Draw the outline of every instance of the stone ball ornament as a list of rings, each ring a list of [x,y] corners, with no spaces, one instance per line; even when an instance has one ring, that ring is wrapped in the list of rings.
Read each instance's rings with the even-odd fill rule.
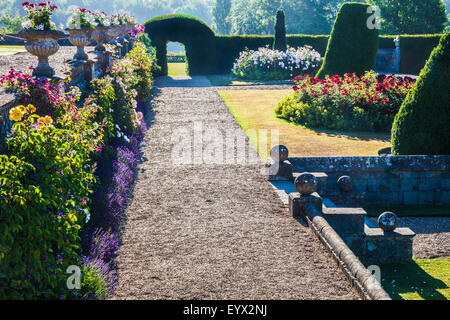
[[[309,195],[315,192],[317,187],[317,179],[313,174],[307,173],[303,173],[297,177],[294,182],[295,187],[298,192],[303,195]]]
[[[287,147],[283,145],[276,145],[272,147],[270,153],[270,157],[276,162],[283,162],[287,160],[289,155],[289,152]]]
[[[398,220],[399,220],[397,215],[391,212],[384,212],[379,216],[378,220],[378,224],[381,229],[386,232],[391,232],[395,230],[397,228],[398,224]]]
[[[350,192],[353,188],[353,182],[351,177],[346,175],[343,175],[345,176],[341,176],[337,181],[337,184],[340,191],[343,192]]]

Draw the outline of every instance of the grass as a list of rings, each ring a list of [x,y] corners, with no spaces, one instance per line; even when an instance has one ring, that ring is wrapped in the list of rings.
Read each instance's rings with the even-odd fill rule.
[[[450,259],[414,259],[411,263],[403,264],[384,265],[380,267],[381,271],[382,285],[391,298],[395,300],[449,300],[450,296]]]
[[[186,70],[186,63],[168,63],[168,76],[185,76],[187,75]]]
[[[24,52],[26,51],[24,47],[25,46],[0,46],[0,55],[5,55],[14,54],[20,52]]]
[[[207,76],[213,86],[246,86],[257,85],[280,84],[290,84],[292,80],[278,80],[270,81],[250,80],[246,80],[237,78],[230,74],[226,75],[209,75]]]
[[[229,90],[218,92],[240,125],[247,133],[251,141],[258,151],[262,159],[266,161],[271,145],[280,143],[287,146],[291,156],[308,157],[337,156],[363,156],[378,155],[378,150],[389,146],[390,135],[370,132],[347,132],[307,128],[276,117],[274,110],[280,100],[284,98],[292,90]],[[274,130],[279,130],[279,141],[272,142],[269,134],[268,143],[257,147],[257,137],[253,134],[249,134],[248,130],[257,130],[261,129]]]
[[[369,217],[378,217],[382,212],[390,211],[401,217],[420,217],[443,216],[450,216],[450,206],[394,206],[390,207],[382,206],[366,206],[364,207]]]

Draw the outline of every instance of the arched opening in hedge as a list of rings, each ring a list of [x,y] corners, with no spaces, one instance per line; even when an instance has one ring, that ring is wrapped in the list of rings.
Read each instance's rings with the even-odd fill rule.
[[[161,75],[167,75],[168,68],[167,65],[167,42],[181,42],[185,47],[187,60],[189,67],[189,75],[213,74],[215,70],[215,35],[209,26],[196,17],[185,15],[174,14],[170,15],[156,17],[145,23],[146,30],[151,40],[152,44],[156,49],[156,54],[158,63],[161,67]]]

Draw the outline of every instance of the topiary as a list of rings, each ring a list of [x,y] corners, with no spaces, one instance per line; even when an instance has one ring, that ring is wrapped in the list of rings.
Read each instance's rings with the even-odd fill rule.
[[[283,10],[278,10],[276,16],[276,23],[274,28],[275,30],[275,35],[274,39],[273,48],[275,50],[283,51],[287,51],[286,31],[285,20],[285,15]]]
[[[199,19],[189,15],[173,14],[169,15],[156,17],[145,23],[145,31],[150,37],[152,46],[156,47],[156,56],[158,64],[161,66],[161,72],[157,75],[167,75],[167,42],[171,41],[175,42],[179,42],[185,45],[187,59],[189,63],[189,74],[193,75],[206,74],[212,74],[215,70],[216,53],[215,38],[215,34],[209,26]]]
[[[369,5],[361,3],[344,3],[340,9],[333,28],[328,44],[324,62],[316,77],[323,78],[327,75],[342,75],[346,73],[355,73],[360,76],[373,68],[378,48],[378,29],[369,29],[367,22],[369,21],[370,16],[367,12]]]
[[[420,74],[415,86],[407,96],[395,118],[392,129],[392,150],[395,155],[411,155],[423,154],[427,155],[438,154],[450,154],[450,92],[448,86],[450,82],[450,32],[447,32],[441,39],[439,44],[432,52],[429,59]]]

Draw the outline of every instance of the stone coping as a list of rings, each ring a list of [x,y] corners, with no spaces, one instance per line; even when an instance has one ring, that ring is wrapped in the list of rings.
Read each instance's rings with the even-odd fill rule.
[[[388,170],[409,171],[422,171],[426,170],[445,171],[450,170],[450,155],[409,155],[405,156],[366,156],[344,157],[293,157],[288,159],[294,166],[294,170],[297,172],[303,171],[310,172],[320,171],[330,173],[348,171],[384,171]]]

